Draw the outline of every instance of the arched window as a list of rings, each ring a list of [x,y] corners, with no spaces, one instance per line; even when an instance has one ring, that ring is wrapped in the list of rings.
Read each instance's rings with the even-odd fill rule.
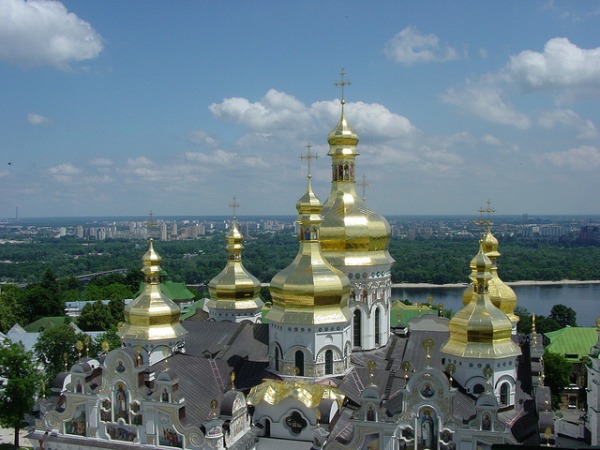
[[[375,344],[378,345],[381,343],[380,334],[380,309],[376,307],[375,314]]]
[[[361,347],[361,340],[362,326],[361,321],[362,319],[360,309],[357,308],[354,312],[353,323],[353,343],[354,347]]]
[[[509,405],[510,397],[510,387],[509,383],[504,382],[501,386],[500,391],[500,404],[503,405]]]
[[[299,376],[304,376],[304,355],[303,351],[299,350],[295,352],[295,362],[296,374]]]
[[[332,350],[327,350],[325,353],[325,374],[333,374],[333,354]]]
[[[275,370],[278,371],[279,371],[279,362],[280,356],[279,347],[276,346],[275,353]]]

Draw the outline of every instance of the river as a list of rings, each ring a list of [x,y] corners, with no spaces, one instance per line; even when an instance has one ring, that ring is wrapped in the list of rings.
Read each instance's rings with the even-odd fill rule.
[[[570,307],[577,312],[577,325],[582,326],[595,326],[597,318],[600,317],[600,284],[555,284],[551,285],[511,285],[517,296],[517,305],[525,308],[531,313],[548,316],[552,307],[556,304],[562,304]],[[428,286],[426,287],[398,287],[392,288],[392,299],[407,299],[413,303],[420,302],[426,303],[429,296],[433,297],[433,304],[443,303],[445,309],[450,309],[455,314],[462,306],[462,297],[465,287],[449,287],[445,286],[435,287]]]

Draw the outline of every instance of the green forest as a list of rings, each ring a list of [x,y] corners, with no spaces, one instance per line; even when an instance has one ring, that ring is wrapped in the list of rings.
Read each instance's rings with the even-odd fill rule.
[[[140,240],[81,241],[69,236],[61,239],[45,238],[22,244],[0,244],[0,283],[26,284],[40,282],[46,269],[50,269],[57,278],[62,279],[105,270],[117,269],[140,270],[141,258],[147,249],[147,242]],[[591,280],[600,278],[600,245],[551,244],[514,241],[500,244],[499,272],[504,281],[532,280],[557,281],[564,279]],[[393,283],[432,283],[439,284],[468,282],[469,262],[478,250],[477,243],[469,240],[390,240],[389,252],[396,261],[392,268]],[[226,259],[225,234],[219,232],[196,240],[155,242],[155,248],[163,258],[162,265],[172,280],[195,284],[205,284],[223,269]],[[274,275],[292,261],[298,250],[298,244],[294,235],[288,232],[270,234],[266,233],[247,238],[244,244],[243,261],[246,268],[263,282],[269,282]]]

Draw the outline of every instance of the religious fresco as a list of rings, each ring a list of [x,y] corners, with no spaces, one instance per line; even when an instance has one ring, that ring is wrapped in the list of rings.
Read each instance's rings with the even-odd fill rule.
[[[169,416],[162,414],[159,417],[160,426],[158,433],[159,433],[158,438],[160,445],[165,445],[173,447],[183,448],[183,436],[176,431],[171,424],[171,420]]]
[[[114,420],[123,419],[127,423],[129,423],[128,406],[128,396],[125,387],[124,383],[118,383],[116,389],[114,393]]]
[[[173,447],[183,448],[183,436],[176,432],[173,428],[167,427],[161,427],[161,431],[159,433],[159,445],[167,445]]]
[[[120,424],[118,425],[107,425],[106,430],[111,439],[116,440],[127,441],[132,442],[136,439],[137,435],[137,431],[135,427],[128,427],[124,425]]]
[[[419,412],[418,425],[418,430],[417,450],[423,450],[437,448],[436,429],[436,422],[435,411],[429,407],[425,407]]]
[[[80,404],[75,407],[75,410],[72,419],[65,422],[65,433],[70,434],[82,436],[86,436],[86,411],[85,404]]]

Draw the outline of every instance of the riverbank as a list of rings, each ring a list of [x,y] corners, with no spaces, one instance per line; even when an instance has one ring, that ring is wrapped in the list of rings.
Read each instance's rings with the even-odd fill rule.
[[[522,280],[524,281],[506,282],[505,283],[510,286],[529,286],[576,285],[600,284],[600,280],[571,280],[549,281],[544,281]],[[393,288],[407,289],[416,288],[463,288],[469,285],[467,283],[454,283],[438,285],[440,284],[422,283],[394,283],[390,286]]]

